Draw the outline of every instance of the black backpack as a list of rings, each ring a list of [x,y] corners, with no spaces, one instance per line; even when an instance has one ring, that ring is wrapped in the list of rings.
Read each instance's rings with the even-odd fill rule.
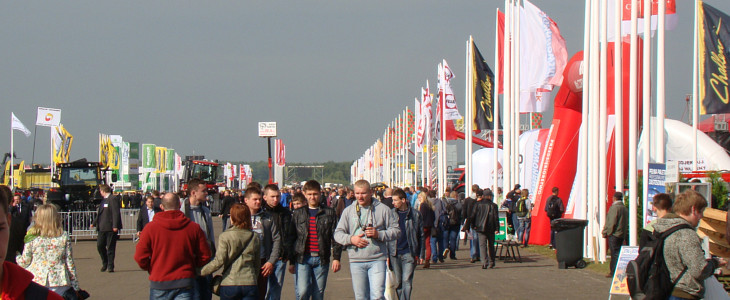
[[[446,200],[444,201],[447,202],[447,203],[445,207],[446,213],[446,220],[444,221],[444,225],[453,226],[459,225],[459,215],[453,202]]]
[[[562,201],[559,197],[552,196],[549,200],[547,205],[547,209],[546,209],[549,219],[556,219],[561,217],[562,216],[561,207]]]
[[[626,278],[629,291],[632,299],[666,299],[671,293],[676,284],[686,271],[686,266],[676,279],[672,280],[664,258],[663,248],[666,238],[676,231],[683,229],[693,229],[689,224],[681,224],[670,228],[663,232],[654,232],[650,237],[644,246],[640,248],[638,256],[633,260],[629,262],[626,268]]]
[[[515,207],[515,212],[518,217],[524,217],[526,216],[528,211],[526,207],[526,199],[522,198],[516,202]]]

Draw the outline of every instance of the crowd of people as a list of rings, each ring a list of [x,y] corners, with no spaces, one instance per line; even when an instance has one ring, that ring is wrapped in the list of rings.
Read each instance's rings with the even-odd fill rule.
[[[517,185],[505,195],[474,185],[467,196],[446,190],[439,198],[435,190],[412,187],[376,190],[365,180],[356,181],[352,188],[323,189],[316,180],[307,181],[301,188],[289,190],[270,184],[263,187],[253,182],[240,195],[230,191],[223,193],[221,215],[223,227],[216,241],[212,212],[206,205],[208,194],[206,183],[193,178],[184,194],[151,194],[142,201],[137,224],[138,239],[134,259],[141,268],[149,273],[150,299],[211,299],[214,292],[222,299],[281,299],[286,272],[292,273],[295,299],[324,299],[329,272],[340,272],[342,252],[347,251],[353,291],[356,299],[383,299],[386,292],[386,273],[390,274],[395,299],[410,299],[415,271],[420,264],[425,269],[449,259],[455,260],[461,237],[469,241],[470,263],[480,262],[483,269],[496,268],[495,236],[500,233],[499,210],[506,213],[507,231],[523,248],[528,246],[533,205],[528,190]],[[56,206],[43,203],[34,209],[5,186],[0,186],[0,254],[7,259],[0,270],[2,299],[83,299],[89,295],[80,288],[68,235],[61,225],[62,221]],[[706,260],[695,231],[707,203],[702,196],[691,190],[678,195],[676,200],[665,194],[654,196],[654,205],[659,217],[645,230],[662,232],[680,224],[688,226],[667,238],[663,254],[671,276],[678,279],[671,299],[694,299],[703,295],[703,281],[725,260],[714,258]],[[122,227],[120,215],[121,198],[113,194],[110,186],[102,185],[100,191],[103,197],[93,223],[103,272],[114,272],[116,242]],[[618,250],[625,243],[628,230],[628,213],[621,193],[617,193],[608,213],[604,233],[612,253],[611,274],[615,269]],[[565,210],[558,188],[554,188],[543,209],[551,220],[561,218]],[[554,243],[554,231],[551,235],[551,247]]]

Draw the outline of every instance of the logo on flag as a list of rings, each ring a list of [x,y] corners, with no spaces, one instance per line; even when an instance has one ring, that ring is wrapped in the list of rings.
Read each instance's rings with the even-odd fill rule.
[[[50,108],[38,107],[37,112],[37,117],[36,126],[44,126],[48,127],[59,126],[61,119],[61,110],[59,109]]]

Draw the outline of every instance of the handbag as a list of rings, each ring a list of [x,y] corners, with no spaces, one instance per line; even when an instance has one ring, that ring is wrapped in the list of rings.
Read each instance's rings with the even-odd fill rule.
[[[220,287],[223,279],[222,275],[215,275],[212,280],[211,283],[211,287],[212,293],[219,296]]]
[[[431,237],[435,237],[439,236],[440,232],[439,228],[437,227],[439,226],[435,226],[431,228]]]

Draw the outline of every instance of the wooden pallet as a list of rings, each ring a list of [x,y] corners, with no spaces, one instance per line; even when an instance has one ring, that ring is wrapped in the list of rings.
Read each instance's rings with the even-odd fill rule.
[[[705,209],[703,218],[698,226],[697,233],[701,238],[708,237],[710,253],[716,256],[725,258],[730,257],[730,245],[726,240],[726,234],[727,212],[722,210],[708,208]],[[725,275],[723,276],[718,276],[718,280],[724,285],[726,291],[730,291],[730,275]]]

